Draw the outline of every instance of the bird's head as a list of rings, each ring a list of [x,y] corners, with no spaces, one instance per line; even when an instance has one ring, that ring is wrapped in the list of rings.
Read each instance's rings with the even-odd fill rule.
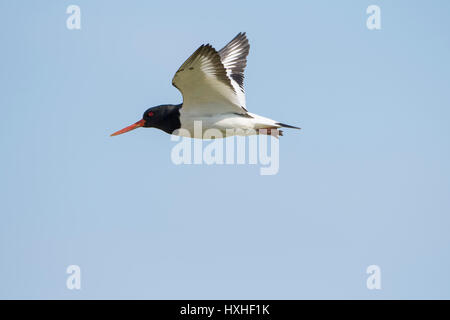
[[[179,114],[178,109],[182,106],[178,105],[162,105],[160,106],[152,107],[146,110],[143,115],[141,120],[110,135],[114,136],[125,133],[140,127],[154,127],[165,131],[166,127],[172,123],[172,119],[175,112]]]

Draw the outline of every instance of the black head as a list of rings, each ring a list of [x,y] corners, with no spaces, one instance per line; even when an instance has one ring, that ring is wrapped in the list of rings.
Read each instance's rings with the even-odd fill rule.
[[[162,130],[168,133],[171,133],[176,130],[180,128],[179,111],[181,105],[162,105],[150,108],[145,111],[141,120],[127,127],[110,135],[113,136],[118,135],[132,130],[141,127],[154,127]]]

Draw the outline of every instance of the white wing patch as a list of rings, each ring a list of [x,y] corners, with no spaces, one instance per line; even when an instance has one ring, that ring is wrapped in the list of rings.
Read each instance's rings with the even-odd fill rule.
[[[231,113],[246,114],[246,110],[242,107],[241,102],[229,76],[217,52],[210,44],[201,46],[186,60],[173,77],[172,83],[176,88],[180,90],[183,96],[183,104],[182,111],[201,115],[211,115],[225,113]]]

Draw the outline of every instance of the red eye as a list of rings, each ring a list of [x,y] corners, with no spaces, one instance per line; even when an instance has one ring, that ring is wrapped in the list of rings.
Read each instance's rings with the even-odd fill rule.
[[[149,112],[148,115],[149,117],[150,115],[150,117],[154,115],[154,113],[153,112]]]

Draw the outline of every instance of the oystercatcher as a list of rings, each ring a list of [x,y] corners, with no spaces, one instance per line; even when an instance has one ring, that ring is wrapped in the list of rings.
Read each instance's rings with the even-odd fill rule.
[[[300,128],[282,123],[248,112],[246,106],[244,88],[244,70],[246,66],[250,46],[245,33],[240,33],[224,47],[217,52],[210,44],[201,45],[183,64],[174,75],[172,83],[182,94],[184,103],[176,105],[168,104],[150,108],[145,111],[141,120],[110,135],[115,136],[140,127],[154,127],[171,134],[202,138],[205,131],[212,128],[217,129],[225,136],[236,135],[270,134],[275,136],[282,135],[281,127],[300,129]],[[194,128],[199,122],[201,126],[200,137]]]

